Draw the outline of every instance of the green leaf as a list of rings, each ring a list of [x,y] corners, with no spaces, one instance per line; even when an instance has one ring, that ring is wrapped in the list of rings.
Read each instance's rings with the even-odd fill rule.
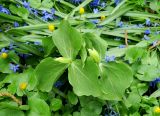
[[[50,0],[43,0],[42,3],[41,7],[47,8],[50,9],[53,7],[53,2]]]
[[[51,109],[51,110],[56,111],[58,111],[62,106],[62,100],[61,99],[53,98],[51,101],[51,107],[50,105]]]
[[[91,95],[96,97],[101,95],[100,87],[98,78],[99,74],[99,70],[97,64],[95,64],[93,60],[90,59],[92,58],[88,58],[84,67],[82,63],[81,64],[81,60],[77,60],[73,61],[69,68],[69,72],[68,76],[70,84],[74,87],[73,88],[74,92],[79,96],[85,95],[87,96]]]
[[[42,39],[44,51],[45,53],[45,57],[46,57],[51,54],[53,49],[55,46],[53,42],[52,38],[45,38],[43,39]]]
[[[137,60],[142,58],[145,52],[145,49],[138,47],[130,47],[132,48],[128,48],[126,51],[125,60],[128,60],[130,62],[128,63],[132,63],[136,61],[137,61]]]
[[[52,58],[47,58],[43,60],[42,60],[40,64],[39,63],[35,70],[36,76],[38,80],[39,84],[38,82],[38,89],[41,89],[39,90],[47,92],[51,91],[53,85],[61,75],[68,66],[68,64],[61,63],[56,61]]]
[[[33,8],[37,8],[36,9],[40,7],[41,5],[41,0],[28,0],[28,2],[29,2],[31,7]]]
[[[50,110],[48,104],[43,100],[36,97],[33,97],[29,98],[28,102],[30,109],[30,111],[28,111],[28,116],[51,116]]]
[[[157,69],[159,68],[153,65],[146,65],[144,64],[143,66],[143,64],[139,66],[137,73],[135,76],[140,80],[143,81],[151,81],[155,79],[155,78],[160,76],[160,72],[159,71],[160,69]]]
[[[8,57],[12,60],[11,61],[17,64],[19,64],[19,58],[17,54],[13,51],[11,51],[8,53]]]
[[[19,110],[6,108],[4,109],[0,109],[0,116],[25,116],[23,112]]]
[[[4,59],[0,57],[0,72],[7,73],[12,73],[12,70],[10,70],[10,66],[9,63],[10,65],[10,60],[7,58],[8,59]]]
[[[125,89],[129,87],[132,82],[133,78],[132,70],[131,70],[129,66],[121,62],[111,62],[109,63],[103,63],[101,66],[101,72],[102,70],[101,75],[102,77],[101,82],[101,87],[102,85],[101,89],[104,94],[104,96],[100,96],[100,98],[108,100],[122,100],[122,96],[124,95]]]
[[[71,27],[69,23],[67,22],[69,21],[63,20],[60,25],[58,31],[57,29],[54,33],[53,31],[53,39],[54,43],[58,49],[60,53],[63,57],[70,58],[72,59],[76,57],[81,47],[82,40],[80,39],[82,39],[80,33],[78,31]]]
[[[68,99],[71,104],[76,105],[78,102],[78,98],[73,92],[69,91],[67,97],[68,95]]]
[[[25,19],[28,18],[29,14],[29,12],[26,8],[22,7],[17,7],[13,5],[10,5],[9,8],[12,13],[17,15]]]
[[[158,12],[160,9],[160,2],[157,0],[152,0],[154,1],[150,2],[150,8],[153,10]]]

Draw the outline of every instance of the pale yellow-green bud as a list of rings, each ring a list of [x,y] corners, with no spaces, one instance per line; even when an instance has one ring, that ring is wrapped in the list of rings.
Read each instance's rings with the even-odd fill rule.
[[[99,63],[100,61],[100,57],[98,53],[95,49],[88,49],[90,55],[94,60],[95,62]]]
[[[67,64],[72,62],[73,61],[69,58],[61,57],[57,58],[54,60],[62,63],[67,63]]]

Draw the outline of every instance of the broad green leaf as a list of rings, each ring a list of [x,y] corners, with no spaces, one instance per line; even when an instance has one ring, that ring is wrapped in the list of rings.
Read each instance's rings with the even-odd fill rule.
[[[62,106],[62,100],[61,99],[53,98],[51,101],[51,105],[50,106],[51,110],[56,111],[58,111]]]
[[[67,97],[68,95],[68,99],[71,104],[76,105],[78,102],[78,98],[73,92],[69,91]]]
[[[31,7],[34,8],[39,8],[41,5],[41,0],[28,0],[28,2],[29,2]]]
[[[97,65],[98,64],[95,64],[93,60],[90,59],[92,58],[88,58],[84,66],[83,65],[81,61],[82,60],[77,60],[73,61],[69,68],[69,72],[68,76],[70,84],[74,87],[73,88],[74,92],[79,96],[85,95],[87,96],[91,95],[97,97],[98,95],[99,97],[101,93],[100,88],[98,76],[99,76],[99,69]]]
[[[101,81],[101,90],[104,94],[104,96],[100,96],[100,98],[108,100],[122,100],[123,94],[124,96],[125,89],[129,87],[132,82],[133,78],[132,70],[131,70],[129,66],[121,62],[110,62],[108,63],[103,63],[101,66],[101,74],[102,78]]]
[[[43,100],[36,97],[32,97],[28,99],[28,102],[30,109],[28,112],[28,116],[51,116],[50,110],[48,104]]]
[[[52,58],[48,57],[50,58],[47,58],[41,61],[40,65],[39,63],[35,70],[35,73],[39,83],[38,84],[38,89],[41,89],[39,90],[47,92],[51,91],[53,85],[61,75],[68,66],[68,64],[64,64],[56,61]]]
[[[72,59],[76,57],[81,47],[82,40],[80,39],[82,39],[80,33],[78,31],[71,27],[69,23],[67,22],[69,21],[63,20],[60,25],[58,31],[57,29],[54,33],[53,31],[53,39],[54,43],[58,49],[60,53],[63,57],[71,58]]]
[[[130,62],[128,63],[133,63],[139,59],[141,59],[143,56],[145,52],[145,49],[138,47],[130,47],[132,48],[128,48],[126,51],[125,60],[128,60]]]
[[[23,112],[23,111],[18,110],[14,109],[4,108],[6,109],[0,109],[0,116],[25,116]]]
[[[137,74],[135,75],[139,80],[144,81],[153,81],[155,78],[160,76],[160,72],[159,71],[160,69],[157,69],[159,68],[153,65],[147,65],[143,64],[145,65],[141,64],[138,69]]]
[[[150,2],[150,8],[153,10],[158,12],[160,9],[160,2],[157,0],[152,0],[154,1]]]

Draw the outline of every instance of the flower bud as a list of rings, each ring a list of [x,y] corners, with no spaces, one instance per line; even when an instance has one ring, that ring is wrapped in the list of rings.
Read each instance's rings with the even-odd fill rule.
[[[69,58],[61,57],[57,58],[54,60],[62,63],[71,63],[73,61]]]
[[[94,60],[95,62],[99,63],[100,61],[100,57],[98,53],[95,49],[88,49],[90,55]]]

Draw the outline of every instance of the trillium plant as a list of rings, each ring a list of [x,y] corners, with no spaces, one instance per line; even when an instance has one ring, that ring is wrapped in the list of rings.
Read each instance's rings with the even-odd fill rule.
[[[89,116],[160,116],[160,27],[160,0],[0,0],[0,116]]]

